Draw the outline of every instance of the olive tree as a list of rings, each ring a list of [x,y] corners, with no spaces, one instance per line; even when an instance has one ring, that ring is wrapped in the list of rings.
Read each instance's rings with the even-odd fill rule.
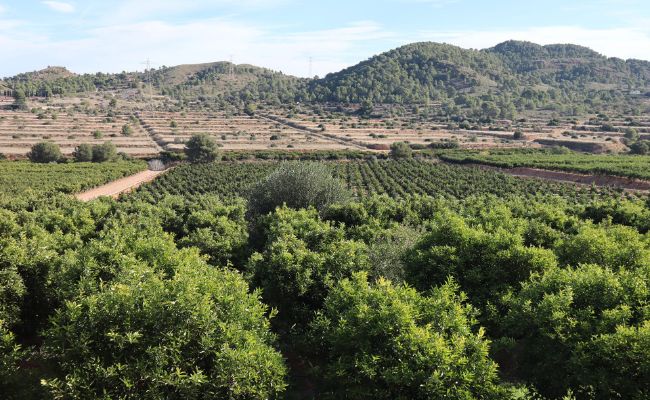
[[[93,159],[93,146],[86,143],[84,143],[77,146],[74,151],[73,154],[75,161],[80,162],[91,162]]]
[[[201,162],[211,162],[217,160],[220,155],[217,144],[212,137],[206,134],[198,134],[192,136],[185,146],[185,153],[189,161],[194,163]]]
[[[292,208],[303,208],[314,207],[318,210],[322,210],[329,205],[347,200],[351,195],[343,181],[333,177],[330,169],[324,163],[288,162],[282,164],[273,172],[251,189],[249,196],[249,209],[254,215],[265,214],[284,204]]]
[[[117,156],[117,152],[116,147],[113,143],[109,141],[102,144],[93,146],[92,151],[92,162],[106,162],[115,160]]]
[[[57,162],[62,158],[62,154],[58,145],[52,142],[40,142],[32,146],[32,147],[28,154],[28,158],[33,162],[38,163],[44,163]]]
[[[412,158],[412,150],[408,143],[402,142],[393,142],[390,147],[390,156],[395,159],[408,158]]]

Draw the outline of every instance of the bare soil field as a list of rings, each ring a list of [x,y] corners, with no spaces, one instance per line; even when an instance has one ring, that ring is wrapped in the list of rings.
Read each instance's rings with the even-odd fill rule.
[[[119,151],[136,156],[152,155],[158,152],[156,145],[145,130],[141,127],[136,119],[125,113],[87,113],[70,110],[60,111],[37,109],[33,112],[29,111],[18,111],[0,110],[0,152],[6,155],[23,155],[27,153],[33,144],[42,141],[51,141],[58,144],[64,154],[70,155],[76,146],[82,143],[99,144],[109,141],[113,142]],[[122,130],[125,125],[131,127],[128,135],[123,134]]]
[[[356,148],[354,145],[342,143],[305,130],[298,129],[261,117],[245,115],[234,115],[223,112],[160,112],[144,111],[136,114],[142,126],[146,129],[156,142],[168,150],[179,150],[183,148],[185,143],[193,134],[206,133],[215,138],[219,146],[225,150],[254,150],[287,149],[308,150],[323,149],[339,150]]]
[[[554,146],[564,146],[574,150],[597,153],[622,152],[627,149],[622,140],[626,129],[633,128],[641,134],[650,136],[650,116],[626,117],[622,116],[610,117],[591,115],[581,119],[569,118],[558,119],[551,115],[530,115],[515,121],[505,120],[497,120],[483,124],[457,123],[441,120],[435,117],[418,115],[408,111],[382,117],[363,117],[350,110],[338,106],[313,110],[308,107],[270,110],[266,111],[269,117],[283,121],[292,126],[348,141],[357,145],[373,148],[388,148],[392,142],[403,141],[420,146],[437,146],[449,142],[455,142],[462,148],[475,149]],[[514,131],[520,131],[523,135],[522,139],[514,140]]]
[[[206,133],[214,137],[222,150],[346,150],[387,151],[392,143],[401,141],[420,148],[454,146],[470,149],[513,148],[564,146],[574,150],[595,153],[616,153],[628,151],[623,139],[625,129],[634,128],[644,139],[650,139],[650,116],[614,116],[590,115],[580,118],[556,117],[550,112],[525,114],[518,120],[493,120],[488,123],[475,123],[452,121],[428,111],[424,113],[417,109],[378,106],[370,117],[361,116],[354,106],[330,105],[321,106],[291,105],[280,107],[262,107],[253,115],[248,115],[232,107],[217,111],[202,110],[164,111],[178,109],[167,96],[147,96],[143,89],[125,89],[112,92],[94,93],[72,98],[34,99],[29,100],[29,111],[13,111],[0,107],[0,152],[10,157],[23,157],[34,143],[48,139],[60,145],[64,154],[70,154],[79,143],[97,144],[112,140],[120,151],[136,157],[152,156],[163,150],[180,151],[191,136],[198,133]],[[122,135],[123,125],[131,125],[132,135]],[[520,131],[524,137],[515,141],[514,131]],[[110,106],[112,100],[118,103],[117,107]],[[5,99],[8,105],[12,99]]]

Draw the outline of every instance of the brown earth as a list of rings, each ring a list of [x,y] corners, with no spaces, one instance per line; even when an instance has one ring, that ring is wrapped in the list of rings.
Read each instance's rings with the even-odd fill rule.
[[[166,171],[154,171],[148,170],[127,177],[116,180],[106,184],[75,195],[78,200],[86,202],[96,199],[103,196],[109,196],[115,198],[119,197],[120,194],[128,192],[136,188],[142,184],[151,181]]]

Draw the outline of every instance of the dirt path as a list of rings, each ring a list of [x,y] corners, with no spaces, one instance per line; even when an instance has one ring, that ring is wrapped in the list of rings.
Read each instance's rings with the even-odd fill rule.
[[[285,126],[289,128],[303,132],[326,141],[337,143],[343,145],[347,147],[351,147],[355,148],[359,150],[368,151],[373,151],[367,147],[360,144],[354,141],[350,141],[342,139],[330,134],[325,134],[317,132],[314,130],[306,127],[298,126],[293,126],[286,123],[282,118],[258,114],[256,114],[256,117]]]
[[[142,184],[151,181],[166,171],[154,171],[148,170],[127,177],[116,180],[106,184],[75,195],[76,198],[81,201],[89,201],[104,196],[108,196],[116,198],[121,194],[136,188]]]

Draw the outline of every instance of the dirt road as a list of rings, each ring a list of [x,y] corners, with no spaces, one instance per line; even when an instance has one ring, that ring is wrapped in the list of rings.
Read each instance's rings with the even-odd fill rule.
[[[89,201],[104,196],[108,196],[116,198],[121,194],[132,190],[144,183],[151,181],[164,172],[165,171],[152,171],[148,170],[130,176],[113,181],[109,183],[75,195],[78,200],[85,201]]]

